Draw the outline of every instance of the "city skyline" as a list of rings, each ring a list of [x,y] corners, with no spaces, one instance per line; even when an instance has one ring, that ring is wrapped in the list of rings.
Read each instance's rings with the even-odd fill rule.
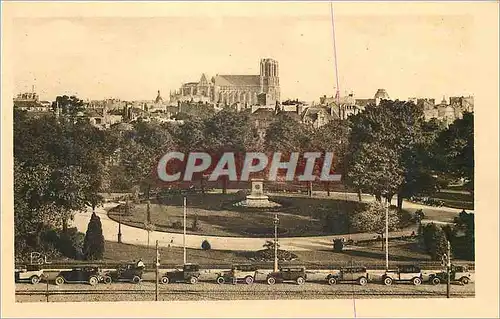
[[[42,99],[50,99],[61,94],[73,94],[89,99],[120,98],[127,100],[153,99],[159,89],[166,98],[169,91],[177,89],[182,83],[199,80],[199,74],[255,74],[258,70],[254,62],[261,58],[271,57],[279,61],[282,98],[297,98],[308,101],[318,100],[319,96],[334,94],[336,85],[333,55],[332,29],[329,3],[315,3],[310,5],[312,14],[296,17],[287,16],[287,8],[275,18],[270,14],[259,17],[211,16],[184,17],[126,18],[18,18],[13,39],[16,44],[15,70],[15,93],[28,90],[35,85]],[[473,70],[474,53],[471,36],[472,20],[462,15],[438,15],[432,16],[381,14],[359,15],[346,14],[335,4],[335,21],[340,88],[341,95],[353,91],[357,97],[370,97],[380,88],[386,89],[391,98],[428,97],[439,99],[444,95],[453,96],[470,95],[473,91],[473,81],[469,76]],[[275,16],[279,6],[272,9]]]

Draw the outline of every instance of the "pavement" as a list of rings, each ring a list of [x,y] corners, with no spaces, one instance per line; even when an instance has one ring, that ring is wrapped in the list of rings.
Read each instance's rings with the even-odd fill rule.
[[[263,249],[263,245],[269,240],[274,240],[274,238],[256,238],[209,236],[201,235],[185,235],[185,247],[195,249],[201,249],[201,244],[204,240],[208,240],[212,249],[221,250],[257,251]],[[184,247],[184,237],[182,233],[172,233],[153,231],[149,233],[144,229],[129,226],[121,224],[122,242],[126,244],[141,245],[145,246],[150,245],[154,245],[157,239],[160,247]],[[355,240],[356,241],[368,239],[372,239],[378,236],[376,233],[354,233],[356,234],[303,237],[288,237],[279,239],[280,249],[291,251],[296,251],[319,250],[331,249],[333,239],[342,238]],[[103,234],[105,240],[117,242],[118,227],[118,223],[109,218],[106,210],[118,205],[118,203],[105,203],[103,206],[96,208],[96,213],[101,219]],[[86,212],[75,214],[72,224],[75,227],[81,232],[85,233],[92,213],[90,208]],[[438,209],[442,211],[454,212],[458,214],[462,210],[446,207],[431,207],[419,204],[403,201],[404,208],[409,210],[424,209]],[[415,230],[410,228],[401,231],[391,232],[390,237],[408,236]],[[357,198],[357,194],[339,193],[331,193],[331,198],[342,196],[349,200]],[[373,196],[367,195],[362,195],[362,200],[368,202],[374,200]],[[315,197],[326,197],[326,193],[315,192]],[[393,199],[392,204],[397,204],[396,199]]]

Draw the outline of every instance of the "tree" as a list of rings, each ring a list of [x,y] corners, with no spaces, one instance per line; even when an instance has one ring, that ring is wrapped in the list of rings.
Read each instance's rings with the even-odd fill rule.
[[[150,192],[157,182],[154,172],[159,159],[169,150],[173,148],[173,140],[168,130],[164,127],[156,123],[138,122],[135,126],[134,131],[129,134],[127,139],[120,148],[121,158],[120,164],[131,187],[138,186],[144,193],[147,205],[147,222],[151,222],[150,213]]]
[[[62,119],[56,119],[52,114],[37,118],[30,118],[23,112],[14,111],[14,203],[16,255],[25,253],[28,249],[32,250],[59,249],[64,255],[73,254],[78,245],[79,237],[77,232],[68,232],[68,222],[75,212],[84,210],[87,204],[94,208],[99,202],[98,193],[102,187],[102,172],[109,149],[103,142],[105,134],[89,124]],[[63,233],[59,234],[57,229],[62,227]]]
[[[102,259],[105,250],[104,241],[104,237],[102,231],[102,225],[99,217],[94,213],[93,213],[89,222],[87,231],[85,237],[83,250],[84,256],[86,260],[95,260]]]
[[[447,253],[447,239],[445,233],[442,228],[433,223],[429,223],[423,227],[422,232],[424,244],[428,253],[431,257],[432,260],[441,260],[443,256]]]
[[[464,210],[454,219],[454,223],[451,235],[452,235],[451,245],[454,251],[463,258],[470,260],[475,260],[475,228],[474,213],[468,213]]]
[[[438,160],[442,172],[449,174],[456,178],[465,178],[467,182],[466,185],[469,191],[473,192],[474,186],[474,117],[473,113],[464,112],[462,119],[457,119],[445,130],[441,133],[437,139],[438,146],[440,151]]]
[[[404,169],[400,164],[396,151],[379,144],[366,143],[361,145],[357,151],[352,155],[348,175],[348,179],[349,183],[358,189],[361,189],[376,196],[377,201],[381,201],[382,195],[390,199],[400,188],[404,181],[403,173]]]
[[[355,231],[360,232],[373,232],[380,235],[382,242],[382,249],[385,245],[383,240],[386,227],[386,206],[382,203],[376,201],[376,202],[367,203],[353,212],[349,217],[350,228]],[[388,220],[389,232],[397,229],[400,223],[400,219],[397,211],[389,207]]]
[[[217,156],[225,152],[232,152],[240,154],[257,149],[257,133],[255,128],[250,124],[249,117],[246,113],[236,111],[229,109],[224,109],[205,121],[205,127],[204,131],[205,141],[205,150]],[[224,176],[222,180],[222,185],[223,193],[226,193],[227,187],[228,177]],[[197,175],[201,178],[201,173]]]
[[[310,144],[312,140],[312,133],[308,127],[296,121],[288,114],[281,112],[277,116],[275,120],[270,124],[266,131],[264,145],[266,150],[274,152],[280,151],[299,152],[307,148]]]
[[[328,152],[333,152],[334,158],[332,165],[335,172],[342,174],[342,178],[344,179],[346,175],[346,170],[345,159],[348,148],[350,130],[348,121],[336,120],[332,120],[327,124],[315,130],[313,134],[313,138],[311,142],[312,149],[325,153]],[[326,185],[328,196],[330,195],[330,185],[327,181]]]
[[[57,96],[55,102],[53,102],[52,106],[55,110],[58,106],[60,109],[62,114],[73,116],[76,116],[77,113],[83,111],[84,107],[84,102],[76,97],[77,96],[70,96],[65,95],[61,96]]]
[[[403,198],[425,190],[432,190],[435,183],[432,177],[432,171],[426,166],[433,161],[428,159],[433,130],[425,125],[423,108],[410,102],[384,100],[378,105],[368,105],[365,111],[350,117],[351,133],[349,137],[349,147],[347,159],[347,183],[359,189],[363,189],[379,198],[383,196],[390,199],[394,194],[398,193],[398,208],[402,210],[402,202]],[[390,176],[392,183],[385,183],[388,179],[383,176]],[[372,155],[376,159],[369,159]]]

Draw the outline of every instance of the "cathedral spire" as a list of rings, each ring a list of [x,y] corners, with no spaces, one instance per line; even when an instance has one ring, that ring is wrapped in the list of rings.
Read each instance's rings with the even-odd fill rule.
[[[160,93],[160,90],[158,90],[158,92],[157,96],[155,100],[155,103],[159,103],[163,102],[163,100]]]

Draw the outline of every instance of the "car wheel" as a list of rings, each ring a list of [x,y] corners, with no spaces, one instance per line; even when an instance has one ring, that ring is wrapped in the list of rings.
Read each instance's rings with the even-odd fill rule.
[[[245,283],[249,285],[253,283],[254,282],[254,278],[251,276],[247,276],[245,279]]]
[[[91,278],[90,276],[88,283],[92,286],[93,286],[97,285],[99,281],[97,277],[93,276]]]
[[[435,285],[439,285],[441,281],[438,277],[433,277],[431,281],[432,284]]]
[[[337,279],[334,277],[330,277],[328,280],[328,284],[330,285],[334,285],[337,284]]]
[[[30,282],[33,284],[36,284],[40,282],[40,278],[36,275],[35,275],[30,278]]]
[[[224,277],[220,276],[221,277],[217,277],[216,282],[221,285],[222,284],[226,283],[225,282],[225,281]]]
[[[268,285],[274,285],[276,283],[276,279],[273,277],[268,277],[267,280]]]
[[[132,281],[133,283],[138,284],[140,281],[141,280],[139,276],[134,276],[132,279]]]
[[[193,277],[190,278],[189,281],[190,284],[196,284],[198,282],[198,278],[193,276]]]
[[[460,280],[461,283],[465,285],[469,283],[469,278],[465,277],[462,277]]]
[[[112,282],[112,278],[109,276],[104,276],[104,279],[103,280],[105,284],[111,284]]]
[[[388,286],[392,285],[393,281],[392,278],[388,277],[385,277],[383,283],[384,281],[384,284]]]
[[[362,277],[358,279],[358,281],[359,285],[364,286],[367,284],[367,279],[366,277]]]
[[[62,276],[58,276],[57,278],[56,276],[55,283],[56,285],[60,285],[64,284],[65,281],[63,277]]]
[[[161,281],[162,284],[168,284],[170,281],[168,277],[164,276],[165,277],[162,277],[160,281]]]
[[[421,284],[422,282],[422,280],[420,278],[416,277],[412,280],[413,285],[417,286]]]
[[[298,277],[296,280],[297,284],[299,285],[303,285],[305,283],[305,279],[302,277]]]

